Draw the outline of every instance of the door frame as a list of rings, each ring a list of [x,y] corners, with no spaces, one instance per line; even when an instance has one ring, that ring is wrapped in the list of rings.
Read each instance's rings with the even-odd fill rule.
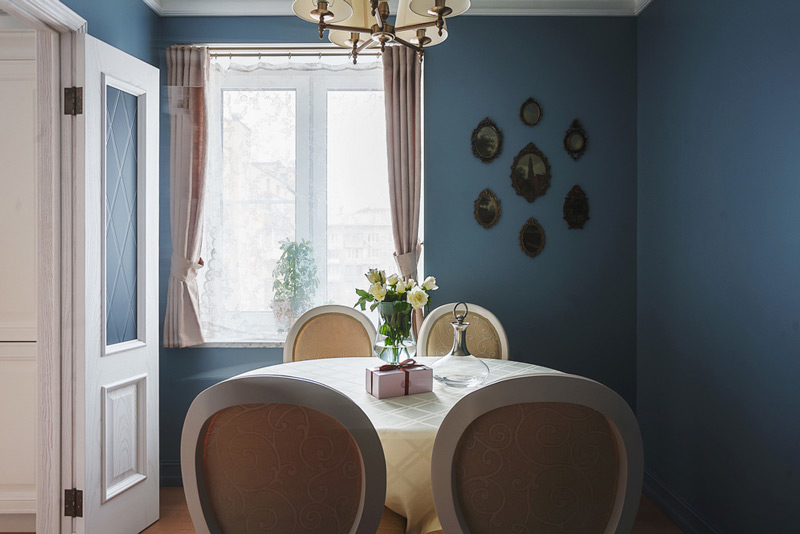
[[[75,51],[77,34],[86,33],[87,24],[85,20],[58,0],[0,0],[0,9],[26,22],[36,30],[37,106],[37,240],[38,267],[37,328],[37,429],[36,474],[37,500],[36,531],[57,533],[71,531],[72,519],[63,517],[62,491],[73,479],[71,462],[61,460],[72,455],[73,384],[72,321],[73,288],[74,284],[72,274],[74,203],[73,193],[75,180],[76,158],[82,157],[75,149],[75,138],[83,133],[78,132],[75,119],[62,113],[63,101],[61,88],[74,86],[77,74],[83,70]]]

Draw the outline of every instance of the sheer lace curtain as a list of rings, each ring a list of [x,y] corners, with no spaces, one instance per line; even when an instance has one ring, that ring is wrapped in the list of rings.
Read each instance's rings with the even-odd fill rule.
[[[273,297],[272,272],[281,253],[279,244],[283,239],[300,240],[314,233],[326,232],[325,217],[317,218],[314,211],[325,210],[325,189],[311,175],[311,159],[317,157],[310,147],[325,137],[315,137],[305,102],[313,98],[311,77],[296,76],[307,71],[322,75],[346,71],[375,71],[379,77],[381,63],[364,61],[355,66],[349,64],[303,63],[294,58],[283,62],[261,62],[247,65],[224,59],[211,64],[209,90],[209,172],[203,244],[204,269],[198,274],[202,327],[208,342],[282,342],[286,332],[276,331],[271,307]],[[326,263],[325,250],[314,249],[322,285]]]

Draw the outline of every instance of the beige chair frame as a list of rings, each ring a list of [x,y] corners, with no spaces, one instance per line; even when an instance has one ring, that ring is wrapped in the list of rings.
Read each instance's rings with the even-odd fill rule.
[[[419,357],[428,355],[420,353],[420,349],[426,347],[434,325],[442,316],[448,315],[452,318],[453,307],[458,303],[449,303],[438,307],[429,312],[422,324],[417,339],[417,348]],[[501,360],[509,360],[509,344],[507,335],[499,319],[489,310],[479,305],[470,303],[466,303],[470,314],[475,314],[487,319],[495,329],[499,337],[501,349]],[[469,314],[466,320],[469,323]]]
[[[372,344],[374,345],[377,333],[375,325],[372,322],[365,314],[358,310],[346,306],[338,305],[322,305],[324,306],[315,307],[301,315],[290,330],[285,341],[283,353],[283,361],[286,363],[294,361],[293,356],[294,345],[298,335],[304,324],[313,318],[322,315],[332,313],[346,315],[354,318],[361,322],[368,334]]]
[[[228,379],[201,392],[191,405],[184,423],[181,444],[181,463],[184,489],[191,518],[198,534],[221,533],[208,498],[204,480],[203,451],[203,438],[213,415],[222,409],[243,404],[268,403],[283,403],[306,407],[320,412],[339,421],[351,434],[359,450],[362,460],[362,492],[360,504],[351,534],[374,534],[378,528],[384,508],[386,485],[386,470],[383,449],[375,428],[365,414],[350,398],[323,384],[300,378],[272,375],[261,375]]]
[[[513,377],[495,382],[473,392],[461,399],[449,412],[438,430],[433,447],[431,476],[434,501],[443,530],[448,534],[469,533],[468,529],[463,519],[454,486],[454,458],[461,436],[475,419],[495,409],[520,403],[543,402],[571,403],[590,408],[606,417],[615,436],[620,450],[617,496],[605,534],[631,532],[641,496],[643,473],[643,453],[641,436],[637,420],[627,403],[616,393],[604,385],[584,377],[557,373],[547,373],[536,375]]]

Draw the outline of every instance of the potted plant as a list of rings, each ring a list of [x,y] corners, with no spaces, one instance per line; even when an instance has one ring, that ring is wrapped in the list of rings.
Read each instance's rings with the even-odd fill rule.
[[[319,283],[317,276],[317,267],[314,259],[313,250],[310,242],[306,240],[299,242],[291,241],[287,238],[279,244],[282,253],[272,274],[274,280],[273,285],[274,292],[272,306],[273,312],[279,331],[288,331],[299,316],[311,307],[314,295]]]

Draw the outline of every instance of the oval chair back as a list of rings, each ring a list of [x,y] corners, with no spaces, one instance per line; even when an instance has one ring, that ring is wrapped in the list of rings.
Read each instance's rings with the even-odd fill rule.
[[[630,533],[641,496],[643,472],[642,442],[636,418],[626,402],[612,390],[587,378],[563,374],[548,373],[500,380],[465,396],[451,409],[437,432],[432,455],[432,484],[435,506],[444,531],[449,534],[467,533],[476,534],[515,532],[557,532],[567,534],[604,533]]]
[[[339,305],[326,305],[311,309],[299,317],[291,329],[285,342],[283,356],[285,362],[325,358],[367,356],[373,356],[373,346],[376,335],[376,328],[365,314],[355,309]]]
[[[467,345],[472,355],[480,358],[509,359],[508,337],[500,321],[492,312],[478,305],[467,303],[469,313],[466,320],[470,325],[467,330]],[[420,328],[417,345],[418,356],[441,356],[450,352],[453,344],[453,329],[450,323],[454,321],[453,308],[457,303],[451,303],[440,306],[433,310],[427,315]]]
[[[360,408],[348,397],[322,384],[293,377],[261,375],[229,379],[203,391],[192,403],[184,424],[181,445],[181,461],[184,489],[191,518],[197,533],[291,532],[301,534],[330,534],[376,533],[384,508],[386,473],[382,446],[374,427]]]

